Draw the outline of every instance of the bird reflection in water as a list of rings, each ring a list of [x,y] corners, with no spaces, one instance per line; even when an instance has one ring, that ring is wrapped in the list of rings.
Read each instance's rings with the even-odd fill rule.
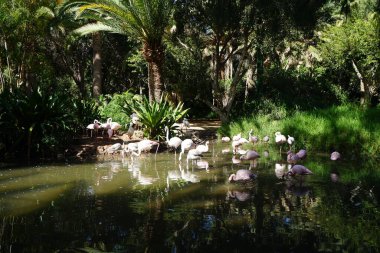
[[[251,199],[252,194],[251,193],[251,192],[245,189],[236,190],[238,189],[234,190],[228,190],[226,198],[228,200],[237,200],[241,202],[247,201],[247,200]]]

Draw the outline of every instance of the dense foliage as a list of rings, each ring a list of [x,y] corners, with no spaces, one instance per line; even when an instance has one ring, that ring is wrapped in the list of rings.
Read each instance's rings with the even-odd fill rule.
[[[172,103],[186,107],[190,117],[217,117],[227,124],[244,116],[257,115],[284,119],[295,114],[333,106],[361,103],[365,107],[379,105],[380,49],[379,0],[338,1],[260,0],[249,1],[199,0],[192,1],[150,0],[117,1],[113,0],[59,1],[32,1],[12,0],[0,2],[0,62],[1,124],[0,135],[1,157],[17,154],[27,156],[62,147],[83,132],[83,128],[95,119],[104,120],[109,117],[119,121],[124,126],[130,121],[131,105],[136,102],[136,108],[154,106],[138,100],[134,95],[147,96],[158,103]],[[161,121],[152,117],[145,122],[150,135],[160,134]],[[61,103],[63,112],[46,114],[43,107],[59,112]],[[12,123],[25,120],[29,123],[17,123],[13,130]],[[352,110],[352,116],[366,112]],[[140,110],[141,118],[145,118],[147,112]]]

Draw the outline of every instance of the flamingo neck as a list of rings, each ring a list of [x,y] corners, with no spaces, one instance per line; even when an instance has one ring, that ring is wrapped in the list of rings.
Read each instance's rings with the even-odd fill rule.
[[[167,127],[165,127],[166,133],[166,142],[169,143],[169,128]]]
[[[231,174],[228,180],[231,182],[231,181],[235,181],[235,177],[236,175],[235,174]]]

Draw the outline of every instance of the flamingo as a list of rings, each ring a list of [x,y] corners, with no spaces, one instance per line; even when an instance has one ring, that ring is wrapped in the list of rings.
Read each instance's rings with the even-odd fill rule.
[[[185,151],[190,149],[194,144],[192,140],[190,139],[186,139],[182,141],[181,146],[181,151],[179,156],[179,160],[181,161],[182,155],[182,153],[183,155]]]
[[[105,128],[106,129],[110,128],[110,125],[112,121],[112,118],[108,118],[106,122],[107,123],[101,123],[101,128]]]
[[[262,139],[265,144],[267,144],[269,141],[269,136],[265,135],[267,136],[262,137],[264,138]]]
[[[200,150],[195,149],[191,149],[188,151],[187,158],[187,162],[188,164],[189,160],[193,160],[192,161],[201,159],[202,157],[202,152],[198,151]]]
[[[231,140],[230,137],[225,136],[221,138],[221,141],[224,142],[229,142]]]
[[[234,156],[232,158],[232,163],[235,164],[240,164],[241,162],[241,161],[238,157]]]
[[[296,154],[295,154],[289,150],[287,153],[287,162],[291,164],[295,164],[302,159]]]
[[[112,137],[115,132],[117,132],[118,129],[122,127],[121,126],[118,122],[112,122],[110,123],[110,127],[107,131],[110,139]]]
[[[104,130],[109,129],[112,121],[112,118],[108,118],[106,122],[107,123],[102,123],[100,124],[100,128],[104,129],[103,130],[102,134],[104,134]]]
[[[242,160],[257,160],[255,159],[260,158],[260,156],[256,151],[252,150],[248,150],[245,155],[243,155],[239,158]]]
[[[124,157],[124,153],[137,153],[138,151],[138,143],[136,142],[132,142],[134,143],[128,143],[128,144],[126,147],[124,143],[123,144],[122,150],[122,154]]]
[[[238,141],[241,137],[241,133],[238,134],[232,137],[233,142],[234,141]]]
[[[203,153],[208,152],[209,148],[209,141],[206,141],[205,145],[199,145],[195,148],[200,152]]]
[[[250,170],[245,169],[241,169],[237,171],[236,174],[231,174],[228,180],[230,181],[228,182],[243,181],[253,180],[257,178],[257,175],[255,174]]]
[[[137,141],[137,146],[138,152],[132,152],[132,154],[136,156],[140,156],[142,152],[149,152],[152,148],[153,146],[158,145],[159,145],[159,143],[155,141],[149,140],[142,140],[138,142]]]
[[[342,159],[341,158],[341,154],[339,152],[335,151],[331,153],[330,158],[330,159],[334,161]]]
[[[307,156],[307,151],[304,149],[302,149],[300,150],[295,154],[302,160],[304,160]]]
[[[116,143],[111,146],[107,148],[107,153],[112,154],[117,151],[121,149],[122,148],[122,144],[120,143]]]
[[[227,193],[227,198],[230,199],[235,199],[239,201],[243,202],[247,200],[251,197],[251,193],[244,191],[240,191],[234,190],[230,191],[230,189]]]
[[[179,137],[173,137],[169,139],[169,129],[166,125],[165,127],[166,135],[166,142],[168,146],[169,147],[174,149],[176,155],[176,152],[177,148],[181,145],[182,141]]]
[[[90,130],[91,130],[91,138],[92,136],[92,132],[95,131],[96,135],[99,128],[100,128],[100,124],[98,120],[93,120],[95,121],[91,124],[89,124],[86,128]]]
[[[255,160],[258,158],[260,158],[260,156],[256,151],[252,150],[248,150],[246,154],[241,156],[240,159],[241,160],[249,160],[250,162],[250,168],[249,166],[250,170],[252,166],[256,167],[255,162]]]
[[[280,133],[282,132],[276,132],[275,135],[275,140],[276,144],[280,146],[280,152],[281,154],[282,144],[283,144],[287,141],[285,136]]]
[[[259,138],[256,136],[252,136],[253,129],[251,129],[249,133],[249,139],[248,140],[254,144],[256,144],[258,142]]]
[[[309,175],[313,174],[313,172],[304,166],[302,165],[295,165],[291,167],[290,171],[288,171],[287,176],[304,175]]]
[[[196,166],[201,169],[205,169],[208,173],[209,169],[208,169],[209,167],[209,162],[204,160],[196,160]]]
[[[290,151],[293,144],[294,146],[295,138],[289,135],[288,136],[287,142],[289,145],[289,149]]]
[[[250,142],[246,139],[244,138],[240,138],[237,140],[232,141],[232,142],[231,146],[232,144],[233,153],[236,154],[238,149],[242,144]]]
[[[285,174],[286,165],[281,163],[276,163],[275,166],[275,173],[276,177],[280,179],[283,178],[286,173]]]

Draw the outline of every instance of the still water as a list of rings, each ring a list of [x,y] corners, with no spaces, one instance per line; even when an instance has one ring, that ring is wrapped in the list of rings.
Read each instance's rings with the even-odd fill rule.
[[[303,164],[313,171],[314,175],[292,180],[284,180],[280,178],[287,169],[285,154],[281,157],[277,150],[258,147],[261,157],[256,163],[244,162],[235,164],[232,160],[232,154],[223,152],[230,145],[214,142],[199,164],[187,164],[186,160],[178,163],[178,154],[167,152],[156,154],[146,154],[134,159],[116,156],[93,163],[79,164],[68,164],[6,169],[0,170],[0,252],[253,252],[380,252],[379,165],[374,162],[358,163],[351,160],[331,162],[327,156],[311,154]],[[227,182],[228,176],[239,168],[250,168],[259,176],[251,184],[232,184]]]

